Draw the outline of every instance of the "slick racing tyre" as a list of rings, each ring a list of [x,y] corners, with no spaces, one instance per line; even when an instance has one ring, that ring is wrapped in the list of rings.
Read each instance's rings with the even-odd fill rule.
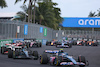
[[[1,47],[1,54],[5,54],[3,53],[6,52],[8,49],[5,47]]]
[[[71,47],[72,49],[72,44],[71,43],[68,45],[70,49]]]
[[[19,53],[18,51],[13,51],[13,59],[17,59],[16,58],[17,55],[18,57]]]
[[[60,56],[56,57],[54,61],[54,65],[59,66],[60,66],[61,61],[62,63],[62,58],[63,57]]]
[[[8,49],[8,58],[13,58],[13,51],[10,49]]]
[[[39,43],[40,47],[42,47],[42,43]]]
[[[34,60],[38,60],[38,52],[37,51],[33,51],[33,56],[35,57]]]
[[[86,64],[86,61],[84,56],[78,56],[78,62],[82,62]],[[85,67],[85,65],[78,65],[81,67]]]
[[[40,63],[43,64],[47,64],[49,60],[47,54],[43,53],[40,57]]]

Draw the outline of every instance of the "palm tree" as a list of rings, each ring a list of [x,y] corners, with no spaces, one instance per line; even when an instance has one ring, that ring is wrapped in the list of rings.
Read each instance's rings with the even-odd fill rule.
[[[38,22],[42,25],[43,25],[47,26],[51,28],[58,29],[59,23],[63,22],[62,21],[62,18],[60,16],[60,11],[61,13],[60,9],[55,7],[57,4],[58,3],[54,3],[50,0],[45,0],[44,2],[40,3],[38,3],[39,7],[36,8],[36,22]]]
[[[100,8],[96,11],[98,11],[97,16],[98,17],[100,17]]]
[[[25,21],[25,22],[29,19],[27,18],[28,14],[28,7],[25,5],[24,5],[22,6],[21,7],[23,11],[21,11],[17,12],[17,16],[19,16],[21,17],[14,20],[17,20]]]
[[[40,25],[43,19],[44,21],[44,19],[43,15],[40,15],[39,17],[40,21]]]
[[[7,4],[5,0],[0,0],[0,7],[2,8],[7,7]]]
[[[30,20],[32,24],[32,7],[33,1],[34,1],[34,10],[35,8],[35,1],[37,0],[30,0],[29,0],[28,13],[28,22],[30,22]],[[20,1],[23,1],[21,0],[16,0],[15,3],[15,4]],[[35,10],[34,12],[34,23],[35,21]],[[25,4],[27,0],[24,0],[24,2]],[[41,1],[43,0],[38,0]]]
[[[32,6],[33,0],[29,0],[28,10],[28,22],[30,22],[30,20],[32,24]],[[21,0],[16,0],[15,3],[15,4],[20,1],[23,1]],[[28,0],[24,0],[24,2],[25,4]]]
[[[89,17],[95,17],[97,15],[95,14],[96,12],[91,13],[93,12],[91,11],[88,16]]]

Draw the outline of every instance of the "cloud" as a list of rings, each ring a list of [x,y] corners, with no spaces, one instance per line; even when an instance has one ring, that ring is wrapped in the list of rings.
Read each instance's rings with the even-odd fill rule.
[[[61,16],[64,17],[87,17],[90,11],[94,11],[93,12],[100,8],[99,6],[100,0],[54,0],[52,1],[58,3],[58,4],[57,8],[58,6],[61,10]],[[15,12],[15,13],[19,11],[21,11],[23,10],[19,7],[23,4],[23,0],[22,2],[18,2],[15,6],[14,4],[15,0],[6,0],[8,5],[8,7],[3,9],[0,9],[0,13],[3,12],[7,13],[11,13]],[[28,4],[28,3],[29,2],[25,3]]]
[[[4,13],[6,12],[2,13],[4,12],[0,13],[0,17],[12,17],[16,16],[16,12],[8,13]]]

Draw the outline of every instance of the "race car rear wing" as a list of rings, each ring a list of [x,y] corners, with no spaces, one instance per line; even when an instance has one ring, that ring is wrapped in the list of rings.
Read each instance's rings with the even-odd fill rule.
[[[47,53],[54,54],[59,52],[59,50],[46,50],[43,52]]]
[[[9,46],[13,44],[6,44],[4,44]]]

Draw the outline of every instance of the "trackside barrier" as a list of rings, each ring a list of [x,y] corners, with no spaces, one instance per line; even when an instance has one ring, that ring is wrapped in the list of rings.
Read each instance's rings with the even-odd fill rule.
[[[14,42],[13,41],[13,39],[6,39],[4,40],[0,40],[0,49],[1,47],[1,46],[5,46],[5,44],[10,43]]]
[[[10,39],[0,40],[0,48],[1,50],[1,46],[5,46],[5,44],[12,43],[16,43],[16,41],[24,41],[23,37],[22,39]],[[46,45],[47,40],[45,39],[36,39],[40,41],[38,42],[42,42],[42,45]]]
[[[42,39],[36,39],[40,42],[42,42]]]
[[[13,39],[13,43],[16,43],[16,41],[24,41],[24,39]]]
[[[46,45],[47,40],[46,39],[42,39],[42,45]]]

